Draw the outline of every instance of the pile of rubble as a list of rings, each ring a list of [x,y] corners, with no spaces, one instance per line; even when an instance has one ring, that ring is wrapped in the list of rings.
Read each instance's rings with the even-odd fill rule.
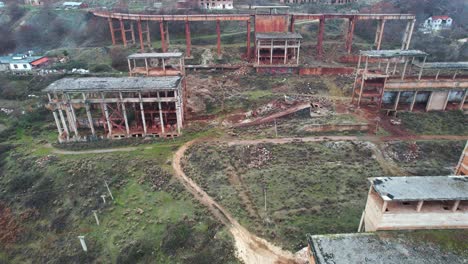
[[[259,168],[266,164],[266,163],[272,159],[272,154],[267,148],[255,146],[250,148],[250,157],[251,157],[249,165],[248,163],[248,168]]]
[[[42,157],[36,160],[36,163],[38,166],[43,168],[44,167],[51,163],[51,162],[56,161],[58,160],[57,156],[52,155],[48,155],[43,157]]]
[[[408,163],[414,161],[418,159],[421,153],[420,148],[416,143],[411,143],[408,147],[408,149],[403,150],[401,147],[400,151],[387,151],[387,155],[396,161]],[[389,150],[391,149],[389,145],[386,145],[385,148]]]
[[[242,67],[232,72],[230,75],[235,76],[245,76],[247,75],[251,72],[251,68],[247,66],[242,66]]]

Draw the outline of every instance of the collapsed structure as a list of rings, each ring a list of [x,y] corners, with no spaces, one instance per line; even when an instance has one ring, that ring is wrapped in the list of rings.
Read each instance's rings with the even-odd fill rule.
[[[411,229],[425,229],[468,228],[468,178],[461,176],[414,176],[410,177],[385,177],[369,178],[371,184],[365,208],[359,229],[365,231]]]
[[[428,54],[418,50],[372,50],[370,51],[360,51],[352,97],[352,103],[356,102],[357,106],[365,105],[391,111],[408,111],[421,110],[425,111],[438,110],[463,110],[468,108],[466,101],[468,93],[468,77],[459,73],[468,69],[468,62],[438,62],[426,63]]]
[[[308,244],[309,264],[353,264],[374,263],[397,264],[405,263],[420,264],[462,263],[466,260],[463,255],[459,255],[443,249],[428,245],[426,241],[415,240],[411,233],[401,232],[385,232],[381,234],[373,233],[339,234],[327,235],[307,235]]]

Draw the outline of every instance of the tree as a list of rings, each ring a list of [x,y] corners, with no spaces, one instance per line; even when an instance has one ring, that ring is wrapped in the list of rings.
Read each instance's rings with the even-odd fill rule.
[[[16,48],[16,42],[14,36],[14,35],[11,31],[6,25],[2,25],[1,27],[0,25],[0,37],[1,35],[0,42],[0,54],[3,54],[11,52]]]

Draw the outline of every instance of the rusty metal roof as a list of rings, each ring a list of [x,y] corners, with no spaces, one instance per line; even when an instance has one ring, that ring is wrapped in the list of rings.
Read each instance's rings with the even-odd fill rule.
[[[360,51],[361,55],[369,57],[382,58],[405,57],[423,57],[428,56],[428,54],[422,51],[418,50],[369,50],[367,51]]]
[[[116,77],[96,77],[74,78],[64,78],[56,81],[43,90],[45,92],[101,92],[126,91],[132,92],[139,91],[170,90],[177,89],[181,81],[182,77],[178,76],[165,76],[163,77],[124,77],[120,78]]]
[[[368,179],[371,183],[374,189],[384,201],[413,201],[458,200],[468,200],[468,177],[458,176],[410,176],[406,177],[382,177],[370,178]]]
[[[266,33],[256,33],[256,39],[302,39],[302,38],[301,34],[297,33],[285,32],[270,32]]]

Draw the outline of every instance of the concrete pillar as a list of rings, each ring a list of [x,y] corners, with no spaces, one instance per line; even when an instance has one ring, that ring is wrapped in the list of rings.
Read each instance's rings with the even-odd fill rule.
[[[122,19],[120,19],[120,27],[122,38],[123,44],[125,48],[127,45],[126,34],[124,26],[124,23]]]
[[[251,23],[249,19],[247,22],[247,54],[246,52],[247,56],[247,60],[250,60],[251,56]]]
[[[161,43],[161,47],[163,52],[167,52],[166,42],[165,39],[164,26],[164,22],[162,20],[158,23],[160,23],[160,27]]]
[[[427,102],[425,111],[427,112],[429,109],[431,105],[434,92],[431,91],[430,94],[429,98]]]
[[[130,22],[130,29],[132,40],[132,44],[136,44],[135,34],[133,22]]]
[[[185,25],[186,43],[186,57],[190,58],[191,56],[191,37],[190,28],[190,24],[188,20],[185,21]]]
[[[221,56],[221,39],[220,26],[220,22],[218,19],[216,22],[217,41],[217,50],[218,60]]]
[[[414,106],[416,102],[418,91],[415,91],[414,94],[414,96],[411,104],[410,107],[409,111],[412,112],[414,108]]]
[[[273,61],[273,46],[274,42],[272,38],[270,48],[270,64],[273,64],[272,59]]]
[[[418,201],[417,207],[416,210],[418,212],[420,212],[422,208],[424,201]]]
[[[112,18],[109,17],[108,20],[111,36],[113,46],[114,45],[116,45],[115,32],[113,25]]]
[[[381,44],[382,41],[385,24],[385,19],[381,19],[383,20],[378,20],[378,22],[375,39],[374,45],[375,45],[377,50],[380,50]]]
[[[107,105],[106,103],[103,103],[103,106],[105,115],[106,123],[107,123],[109,132],[108,133],[108,137],[110,138],[112,134],[112,125],[110,119],[110,117]],[[105,98],[102,95],[103,99]]]
[[[182,122],[181,116],[181,112],[180,97],[179,99],[177,91],[174,91],[174,95],[177,99],[176,106],[176,110],[177,128],[178,134],[182,133],[181,132]]]
[[[58,109],[59,115],[64,129],[67,136],[67,140],[68,139],[70,134],[69,131],[65,118],[63,114],[62,109]]]
[[[144,136],[148,135],[147,134],[147,130],[145,117],[143,105],[141,93],[139,93],[140,105],[140,109],[142,118],[142,122],[144,131]]]
[[[88,120],[91,131],[93,136],[95,135],[95,131],[93,123],[93,121],[90,109],[90,105],[87,103],[85,103],[85,107]],[[84,100],[86,101],[86,97],[85,93],[82,93],[83,99]]]
[[[408,58],[405,57],[405,61],[404,66],[402,73],[401,80],[405,80],[404,79],[406,73],[408,62]]]
[[[288,52],[287,54],[288,46],[288,42],[286,39],[285,43],[285,47],[284,58],[284,64],[287,64],[287,60]]]
[[[150,49],[152,47],[150,35],[149,22],[150,21],[146,21],[146,30],[147,44]]]
[[[408,38],[407,40],[405,49],[407,50],[409,49],[412,37],[412,36],[414,29],[416,21],[416,19],[415,19],[411,21],[410,29]]]
[[[450,89],[447,93],[447,96],[444,102],[443,111],[445,111],[448,104],[450,94],[451,90]]]
[[[142,29],[141,20],[138,20],[137,23],[138,32],[140,45],[140,51],[143,52],[144,52],[144,46],[143,33]]]
[[[346,39],[346,43],[345,46],[348,54],[350,54],[352,50],[352,46],[354,33],[356,20],[356,17],[354,17],[349,19],[348,27],[348,31]]]
[[[123,97],[121,92],[119,92],[119,96],[121,101],[122,110],[124,118],[124,119],[126,130],[127,137],[130,137],[130,132],[128,120],[127,116],[125,103],[123,101]]]
[[[158,102],[159,112],[160,121],[161,129],[163,135],[165,134],[165,130],[163,117],[162,112],[162,105],[160,101],[158,101]],[[158,100],[160,99],[159,92],[157,92],[157,94]]]
[[[58,116],[55,110],[51,113],[53,113],[54,118],[57,128],[59,135],[60,136],[62,135],[63,131],[61,126],[60,123]]]
[[[356,87],[359,74],[360,67],[361,63],[362,56],[360,53],[358,60],[358,64],[356,68],[356,72],[355,79],[353,86],[352,101],[353,104],[354,102],[355,94],[357,86]]]
[[[456,200],[454,203],[454,204],[451,210],[453,211],[451,212],[456,212],[458,209],[460,202],[460,200]]]
[[[322,57],[323,53],[323,38],[325,26],[325,18],[323,17],[321,18],[320,19],[319,26],[319,30],[317,40],[317,48],[316,46],[317,51],[317,55],[320,59]]]
[[[421,80],[422,75],[424,66],[425,66],[425,61],[426,63],[427,56],[425,56],[421,67],[420,70],[418,77],[418,80]]]
[[[394,110],[397,111],[400,98],[401,94],[400,90],[397,94],[397,96],[394,106]]]
[[[409,48],[410,44],[416,20],[415,19],[407,22],[407,24],[404,35],[401,49],[404,50],[410,49]]]
[[[466,89],[463,97],[462,98],[462,99],[459,106],[459,110],[463,110],[465,102],[467,98],[468,93],[468,89]]]

